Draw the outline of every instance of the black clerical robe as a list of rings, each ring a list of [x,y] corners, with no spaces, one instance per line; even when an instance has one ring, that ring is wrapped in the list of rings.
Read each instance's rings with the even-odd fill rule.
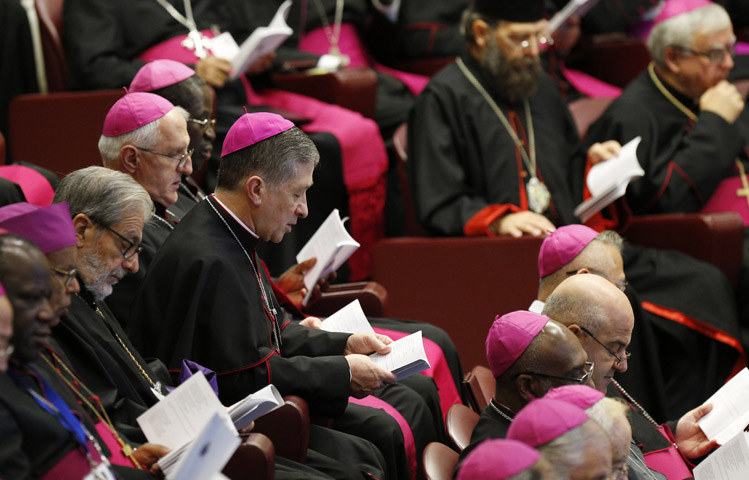
[[[71,434],[61,425],[57,419],[39,406],[30,393],[8,374],[0,374],[0,464],[0,476],[4,479],[17,479],[36,478],[46,473],[78,446]],[[10,367],[19,378],[23,382],[39,394],[45,395],[37,379],[37,375],[43,377],[82,422],[87,430],[96,438],[105,454],[109,456],[109,451],[96,432],[92,419],[86,411],[80,407],[65,385],[50,368],[40,361],[31,362],[32,370],[17,364]],[[132,468],[113,466],[118,479],[151,479],[155,478],[148,472]]]
[[[488,439],[498,439],[505,438],[509,429],[511,421],[503,415],[513,418],[515,414],[508,409],[501,406],[493,401],[483,409],[480,415],[479,420],[471,435],[470,442],[468,446],[460,453],[459,462],[456,468],[456,472],[469,453],[482,442]]]
[[[142,368],[153,382],[160,382],[164,386],[171,385],[171,378],[164,364],[157,360],[149,362],[141,356],[104,302],[95,302],[88,291],[83,286],[80,293],[72,297],[69,312],[62,317],[59,325],[52,330],[52,346],[64,355],[81,378],[100,399],[119,431],[130,440],[141,443],[146,440],[135,419],[158,400],[151,389],[151,385],[138,366]],[[125,347],[117,340],[118,335]]]

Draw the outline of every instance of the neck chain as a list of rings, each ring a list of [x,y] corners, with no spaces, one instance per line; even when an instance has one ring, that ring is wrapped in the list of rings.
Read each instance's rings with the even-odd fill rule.
[[[191,0],[184,0],[185,15],[183,15],[166,0],[156,0],[175,20],[189,30],[188,36],[181,44],[189,50],[194,50],[195,56],[201,59],[206,58],[211,43],[211,39],[204,36],[199,32],[192,11]]]
[[[77,375],[72,372],[64,361],[53,350],[48,350],[52,356],[56,364],[60,365],[70,377],[69,379],[44,355],[39,355],[68,387],[68,388],[89,410],[95,414],[99,421],[105,424],[112,434],[120,446],[122,453],[139,469],[142,467],[134,456],[134,449],[120,437],[106,411],[101,405],[99,397],[94,394]],[[90,438],[93,442],[101,458],[108,462],[103,454],[97,441],[91,436]],[[76,385],[84,389],[88,397],[79,391]],[[89,398],[93,400],[98,408],[94,407]]]
[[[660,426],[646,410],[625,390],[616,380],[612,379],[612,383],[619,392],[626,398],[628,402],[632,404],[654,427],[659,428]]]
[[[276,349],[280,351],[280,336],[278,332],[276,317],[277,311],[270,303],[270,299],[266,292],[263,282],[255,263],[228,223],[218,211],[209,197],[208,202],[209,205],[229,231],[245,255],[252,268],[260,289],[262,299],[265,310],[271,322],[271,326],[276,344]]]
[[[197,203],[205,199],[205,195],[201,192],[199,188],[196,187],[197,195],[192,192],[189,185],[186,184],[186,180],[179,183],[179,188],[184,191],[187,195]]]
[[[121,338],[116,332],[112,331],[113,334],[116,338],[121,346],[126,352],[141,374],[147,381],[150,385],[152,389],[160,395],[163,395],[162,386],[160,382],[154,382],[129,349]],[[98,315],[105,321],[105,317],[95,299],[94,301],[93,308]],[[84,300],[78,294],[75,295]]]
[[[174,225],[164,218],[163,218],[156,213],[152,213],[152,217],[167,226],[170,230],[174,230]],[[165,209],[165,212],[166,216],[170,217],[175,216],[175,214],[167,209]]]
[[[460,58],[456,62],[461,71],[479,92],[494,112],[512,139],[528,171],[530,178],[526,187],[530,209],[537,213],[543,213],[549,206],[551,197],[548,188],[537,178],[537,163],[535,147],[535,135],[530,107],[528,99],[523,99],[526,121],[528,125],[528,133],[529,153],[525,150],[523,143],[498,105]]]
[[[336,4],[334,16],[334,23],[332,27],[331,26],[328,19],[321,0],[314,0],[315,6],[322,23],[324,31],[330,46],[329,54],[343,58],[339,48],[339,41],[341,29],[344,6],[344,0],[336,0]]]
[[[496,403],[495,405],[495,399],[492,398],[489,403],[489,404],[498,414],[504,418],[509,422],[513,422],[513,418],[508,415],[504,412],[501,409]]]

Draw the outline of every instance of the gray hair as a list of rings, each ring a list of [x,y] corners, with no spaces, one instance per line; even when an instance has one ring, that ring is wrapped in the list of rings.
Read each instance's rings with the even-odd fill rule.
[[[616,398],[604,397],[585,410],[589,417],[598,423],[607,435],[611,431],[617,418],[622,416],[627,420],[630,409],[627,404],[620,398]]]
[[[117,224],[124,220],[126,214],[139,213],[145,222],[154,211],[154,205],[147,191],[129,175],[118,171],[98,166],[91,166],[70,173],[59,183],[53,202],[67,202],[72,216],[84,214],[102,224],[109,226]]]
[[[653,28],[647,42],[651,57],[657,66],[663,69],[667,69],[665,54],[667,48],[674,47],[693,48],[694,36],[699,33],[710,34],[731,27],[730,17],[722,6],[715,4],[711,4],[671,18],[660,23]]]
[[[553,293],[546,300],[542,313],[562,324],[568,327],[573,324],[585,327],[596,333],[603,325],[606,314],[603,306],[589,298],[583,296],[571,295],[561,295]]]
[[[473,5],[471,4],[463,11],[460,26],[460,32],[461,34],[469,45],[476,45],[476,40],[473,33],[473,23],[478,20],[482,20],[492,29],[496,28],[501,20],[489,17],[476,11]]]
[[[583,465],[585,459],[581,453],[591,444],[598,443],[598,438],[594,435],[590,435],[589,429],[591,424],[595,428],[599,428],[595,422],[591,420],[587,420],[586,422],[549,442],[536,448],[554,467],[558,474],[564,478],[568,478],[570,472]]]
[[[298,164],[311,164],[315,167],[319,162],[319,154],[313,143],[306,134],[296,127],[287,130],[257,143],[226,155],[221,160],[218,175],[216,189],[233,190],[241,186],[244,181],[254,175],[258,175],[273,188],[281,185],[296,176],[296,168]]]
[[[153,149],[162,139],[160,125],[166,115],[175,111],[186,120],[190,117],[188,112],[183,108],[179,106],[175,106],[170,112],[155,120],[134,130],[118,136],[109,137],[102,135],[99,140],[98,145],[99,150],[104,166],[110,168],[117,168],[119,165],[119,157],[122,147],[129,145],[149,149]]]
[[[605,230],[594,238],[594,241],[599,241],[603,243],[611,245],[615,247],[617,251],[621,253],[623,244],[623,238],[616,232],[612,230]]]

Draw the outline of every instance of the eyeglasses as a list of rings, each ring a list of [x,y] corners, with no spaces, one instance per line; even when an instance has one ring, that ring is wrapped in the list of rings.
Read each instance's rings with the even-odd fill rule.
[[[565,272],[566,275],[569,276],[578,274],[580,270],[585,269],[591,273],[602,277],[614,284],[618,288],[623,292],[626,291],[627,287],[629,286],[629,282],[625,280],[620,280],[612,279],[605,275],[601,272],[587,267],[582,267],[579,269]]]
[[[63,284],[65,288],[68,288],[72,281],[76,278],[77,272],[75,268],[74,268],[69,271],[64,270],[53,266],[52,271],[56,274],[63,278]]]
[[[563,380],[570,383],[582,384],[586,384],[591,377],[594,369],[594,362],[585,362],[583,367],[584,373],[580,378],[574,378],[564,377],[546,374],[535,372],[524,372],[518,373],[515,377],[522,375],[532,375],[556,379]]]
[[[727,55],[734,57],[736,53],[734,44],[729,45],[728,47],[716,48],[711,49],[706,52],[698,51],[684,47],[676,47],[681,51],[689,53],[693,55],[699,56],[707,58],[710,64],[714,65],[718,65],[724,62]]]
[[[195,124],[203,128],[204,128],[209,125],[210,125],[211,128],[215,129],[216,121],[216,119],[202,119],[188,118],[187,121]]]
[[[175,156],[153,151],[151,150],[140,147],[134,147],[142,151],[176,160],[178,162],[177,169],[181,169],[185,164],[188,158],[190,158],[194,152],[194,148],[189,148],[185,154],[179,156]]]
[[[587,328],[580,326],[581,330],[585,332],[588,335],[600,345],[611,355],[616,359],[615,365],[618,366],[622,363],[627,360],[631,357],[631,353],[626,351],[622,357],[619,356],[615,353],[603,343],[594,336]]]
[[[501,31],[500,34],[505,41],[518,51],[529,49],[534,41],[539,51],[544,51],[555,43],[549,34],[545,32],[534,34],[527,34],[523,35],[513,34],[509,35]]]
[[[106,229],[127,243],[128,246],[121,252],[122,256],[126,259],[133,257],[133,256],[142,252],[144,248],[141,244],[134,243],[110,227],[94,219],[93,221]]]

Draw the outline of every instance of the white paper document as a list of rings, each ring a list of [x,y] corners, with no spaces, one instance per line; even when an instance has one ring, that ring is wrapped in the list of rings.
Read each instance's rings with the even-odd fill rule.
[[[181,448],[173,451],[161,458],[158,463],[168,480],[188,480],[221,478],[220,473],[240,444],[241,440],[236,431],[232,428],[227,426],[220,414],[216,413],[208,421],[193,441],[186,444]]]
[[[315,265],[305,273],[304,282],[308,292],[303,301],[306,306],[318,280],[337,270],[361,245],[352,238],[344,226],[344,221],[340,217],[338,209],[334,209],[323,223],[299,252],[296,257],[297,262],[300,263],[314,257],[318,259]]]
[[[576,207],[574,213],[584,223],[596,213],[624,195],[629,184],[634,179],[643,176],[644,172],[637,159],[637,148],[641,140],[639,136],[622,146],[619,155],[608,160],[599,163],[591,167],[586,178],[586,184],[591,194],[590,198]]]
[[[745,480],[749,478],[749,433],[741,431],[725,444],[713,452],[696,467],[693,472],[695,480]]]
[[[351,333],[352,334],[366,332],[375,333],[361,307],[358,298],[350,303],[322,321],[322,325],[321,329],[326,331],[333,332]]]
[[[720,445],[724,445],[746,427],[749,423],[749,370],[744,368],[705,402],[713,404],[713,409],[698,421],[699,426],[710,440],[716,439]]]
[[[289,10],[292,4],[292,0],[286,0],[279,8],[270,23],[267,27],[258,27],[252,33],[241,45],[237,54],[232,60],[232,70],[229,78],[235,78],[240,74],[246,71],[251,64],[261,57],[275,51],[294,31],[286,23]]]
[[[375,353],[370,355],[370,358],[377,364],[383,368],[394,373],[399,381],[409,376],[430,368],[423,343],[422,332],[419,331],[397,340],[390,344],[391,348],[391,352],[387,354],[383,355]]]
[[[571,0],[549,20],[549,31],[552,33],[558,29],[565,22],[574,15],[581,17],[585,15],[597,2],[597,0]]]
[[[239,401],[227,409],[236,429],[242,429],[261,416],[285,404],[284,400],[274,385],[270,384],[265,387]]]

